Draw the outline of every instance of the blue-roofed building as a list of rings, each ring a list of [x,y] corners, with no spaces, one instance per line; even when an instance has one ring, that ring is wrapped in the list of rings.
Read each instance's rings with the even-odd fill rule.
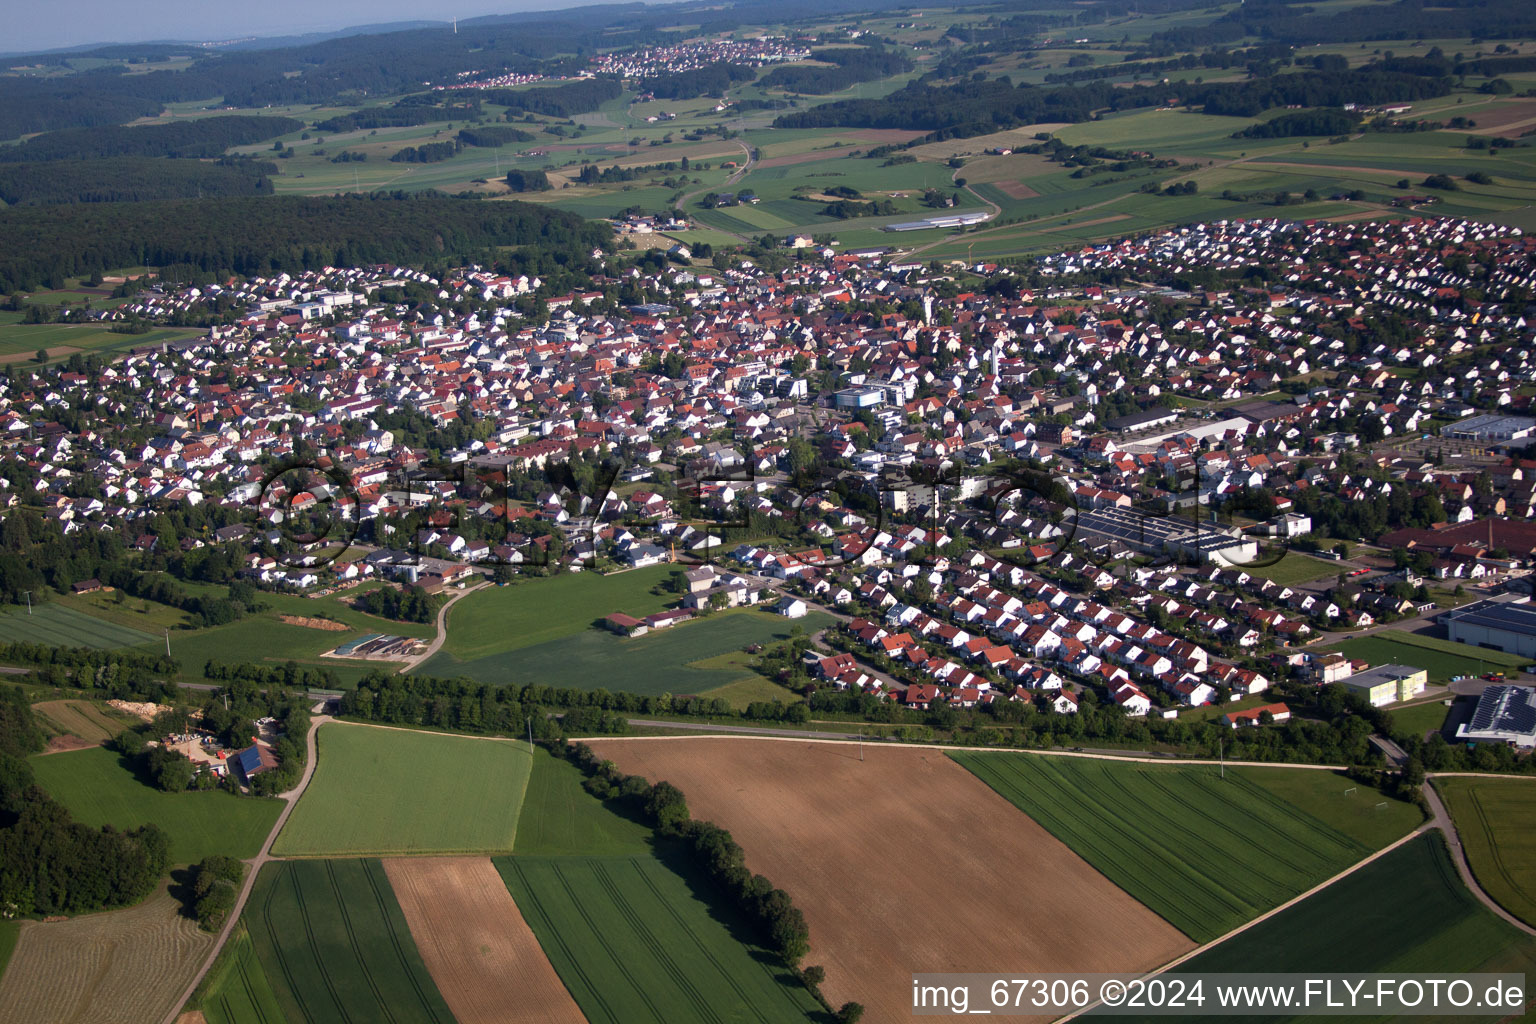
[[[252,746],[242,750],[236,755],[235,759],[241,771],[248,779],[278,766],[278,759],[269,746],[255,742]]]

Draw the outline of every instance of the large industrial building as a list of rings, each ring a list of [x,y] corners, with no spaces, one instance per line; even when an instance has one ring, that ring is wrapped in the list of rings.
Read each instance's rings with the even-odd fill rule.
[[[1482,601],[1447,614],[1442,619],[1447,628],[1449,639],[1474,646],[1488,647],[1536,660],[1536,606],[1522,601]]]
[[[1483,742],[1502,742],[1523,748],[1536,748],[1536,688],[1512,685],[1496,685],[1485,688],[1469,722],[1462,723],[1457,730],[1457,738],[1464,741]]]
[[[1427,670],[1413,666],[1393,664],[1375,667],[1340,679],[1342,685],[1366,698],[1372,706],[1380,707],[1386,704],[1408,700],[1424,693],[1427,685]]]
[[[1212,526],[1174,517],[1157,516],[1131,509],[1112,507],[1079,512],[1075,518],[1076,538],[1086,543],[1097,541],[1116,541],[1128,548],[1150,554],[1166,553],[1203,562],[1239,566],[1256,563],[1259,553],[1258,544],[1252,539]]]

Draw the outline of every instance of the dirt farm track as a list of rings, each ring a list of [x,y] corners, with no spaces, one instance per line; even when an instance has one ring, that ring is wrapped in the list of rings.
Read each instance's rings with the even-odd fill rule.
[[[747,866],[790,893],[809,924],[811,951],[805,962],[826,967],[824,991],[834,1007],[852,999],[865,1005],[872,1021],[900,1020],[910,1016],[911,973],[981,971],[1020,973],[1141,970],[1160,965],[1194,946],[1190,940],[1128,895],[970,773],[937,750],[867,747],[862,762],[855,744],[795,743],[764,738],[595,739],[592,748],[627,772],[671,782],[685,793],[692,817],[713,821],[729,831],[746,852]]]
[[[426,967],[459,1024],[586,1024],[585,1018],[558,977],[489,858],[484,857],[386,858],[384,867]]]
[[[214,943],[214,935],[199,931],[196,922],[180,914],[179,905],[163,888],[138,906],[51,923],[24,923],[19,942],[0,983],[0,1021],[33,1024],[120,1024],[131,1021],[157,1021],[166,1013]]]

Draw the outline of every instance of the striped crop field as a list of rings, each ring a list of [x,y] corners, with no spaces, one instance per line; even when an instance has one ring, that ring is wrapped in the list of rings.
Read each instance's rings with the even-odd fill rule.
[[[245,919],[263,972],[289,1024],[451,1024],[455,1021],[424,965],[381,864],[376,860],[316,860],[269,863],[261,872],[253,889]]]
[[[730,1020],[757,1024],[818,1019],[820,1008],[805,989],[771,955],[742,944],[712,908],[694,896],[689,883],[653,856],[589,858],[512,856],[494,861],[530,928],[590,1024],[684,1024]]]
[[[0,642],[24,641],[61,646],[109,649],[132,646],[157,640],[155,636],[130,627],[107,621],[55,602],[35,604],[30,615],[25,608],[10,608],[0,614]]]
[[[1196,941],[1206,942],[1332,876],[1379,847],[1380,823],[1367,819],[1358,827],[1332,814],[1314,815],[1256,781],[1271,772],[1295,774],[1301,769],[1257,769],[1220,773],[1212,766],[1165,766],[1098,759],[956,752],[950,755],[1122,888]],[[1350,784],[1332,772],[1312,772],[1299,784],[1341,793]],[[1391,805],[1375,813],[1392,816],[1403,813]],[[1399,836],[1415,823],[1405,817]]]
[[[242,923],[231,938],[208,985],[208,994],[202,999],[201,1010],[208,1024],[286,1024],[285,1018],[258,959],[247,929]]]

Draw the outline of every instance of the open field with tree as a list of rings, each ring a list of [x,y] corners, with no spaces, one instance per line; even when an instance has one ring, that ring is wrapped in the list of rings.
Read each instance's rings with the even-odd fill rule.
[[[460,858],[396,858],[383,861],[385,869],[420,955],[459,1024],[585,1024],[585,1018],[551,965],[489,857]]]
[[[1417,825],[1421,814],[1410,804],[1389,800],[1379,825],[1363,811],[1383,799],[1353,801],[1352,811],[1333,811],[1327,823],[1306,811],[1309,804],[1326,806],[1330,792],[1339,798],[1354,785],[1335,773],[1276,768],[1226,773],[1225,780],[1210,766],[1165,766],[1090,759],[955,752],[952,757],[1114,881],[1196,941],[1207,941],[1320,882]],[[1271,771],[1318,777],[1286,780],[1276,785],[1297,799],[1286,799],[1256,781]]]
[[[1252,971],[1258,963],[1271,972],[1414,972],[1504,971],[1528,973],[1536,969],[1536,942],[1490,912],[1462,885],[1440,835],[1431,833],[1416,838],[1315,895],[1178,966],[1175,973]]]
[[[286,1019],[256,954],[248,929],[243,922],[235,929],[213,968],[200,986],[202,993],[196,1000],[207,1024],[286,1024]]]
[[[172,864],[195,863],[212,854],[225,854],[243,859],[256,855],[283,807],[277,799],[236,796],[223,790],[168,793],[140,779],[124,756],[113,750],[99,747],[32,757],[29,761],[39,785],[68,809],[76,821],[94,827],[111,825],[124,830],[153,822],[169,837]]]
[[[807,990],[770,954],[745,941],[734,917],[700,899],[704,879],[681,875],[661,859],[649,854],[631,857],[502,857],[494,861],[522,914],[588,1021],[597,1024],[682,1024],[728,1019],[734,1015],[762,1022],[808,1021],[820,1009]]]
[[[282,856],[332,856],[373,854],[479,853],[511,851],[532,758],[526,743],[330,722],[319,729],[316,774],[275,842],[272,852]]]
[[[137,629],[111,622],[60,603],[35,603],[29,615],[26,608],[8,608],[0,613],[0,642],[24,641],[64,646],[112,649],[158,642],[163,645],[163,640]]]
[[[746,852],[746,869],[765,875],[791,896],[809,925],[810,949],[805,962],[825,966],[824,992],[835,1007],[851,999],[867,1006],[873,1019],[895,1020],[909,1013],[910,971],[916,962],[933,971],[960,971],[974,965],[977,936],[985,936],[994,970],[1027,973],[1075,970],[1134,970],[1165,962],[1192,945],[1189,940],[940,751],[865,745],[862,762],[858,746],[755,738],[691,738],[590,740],[591,749],[626,772],[670,782],[684,792],[691,816],[725,827]],[[996,879],[999,865],[1028,865],[1030,876],[1051,880],[1049,885],[992,884],[979,899],[976,879]],[[871,869],[866,855],[873,850],[902,877]],[[911,884],[912,870],[921,871],[921,882]]]
[[[169,1012],[215,940],[181,912],[181,904],[162,887],[155,894],[135,907],[46,923],[31,921],[21,924],[19,940],[0,980],[0,1020],[49,1024],[88,1020],[156,1021]]]
[[[389,1020],[401,1024],[453,1024],[453,1017],[421,959],[381,864],[375,860],[309,860],[267,863],[257,878],[245,916],[264,973],[288,1022],[314,1024],[339,1020]]]
[[[767,644],[787,638],[796,625],[807,635],[833,623],[831,616],[816,612],[794,621],[769,612],[748,609],[715,614],[639,637],[621,637],[607,630],[588,629],[581,633],[466,662],[456,662],[440,653],[419,668],[421,675],[466,676],[489,684],[539,684],[586,689],[604,688],[655,696],[665,693],[698,695],[755,677],[749,668],[703,666],[697,663],[739,651],[750,644]]]
[[[1442,796],[1454,820],[1472,872],[1482,888],[1507,911],[1529,924],[1536,925],[1536,785],[1522,780],[1446,777],[1434,779],[1433,784]]]

